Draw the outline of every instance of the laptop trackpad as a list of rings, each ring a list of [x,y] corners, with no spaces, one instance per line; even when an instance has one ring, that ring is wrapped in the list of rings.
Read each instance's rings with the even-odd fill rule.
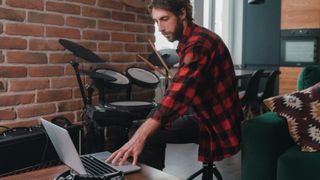
[[[139,171],[142,168],[136,165],[132,165],[130,162],[126,161],[124,165],[120,166],[115,166],[111,164],[107,163],[107,164],[116,169],[121,171],[126,174],[133,172]],[[106,159],[106,158],[110,156],[111,154],[110,152],[106,151],[102,152],[101,152],[90,154],[93,156],[98,159],[103,161],[104,163]]]

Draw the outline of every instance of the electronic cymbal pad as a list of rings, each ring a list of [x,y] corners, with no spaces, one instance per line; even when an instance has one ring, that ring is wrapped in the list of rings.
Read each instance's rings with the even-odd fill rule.
[[[58,39],[59,43],[66,49],[70,51],[76,56],[82,58],[87,61],[95,63],[104,62],[101,58],[90,50],[76,43],[69,40],[63,39]]]
[[[109,81],[116,81],[117,79],[113,77],[103,73],[101,73],[94,71],[90,71],[80,70],[79,73],[82,74],[88,75],[89,77],[93,79],[97,79]]]

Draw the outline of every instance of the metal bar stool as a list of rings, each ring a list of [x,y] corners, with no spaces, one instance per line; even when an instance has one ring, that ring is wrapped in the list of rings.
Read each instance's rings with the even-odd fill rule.
[[[202,176],[202,180],[213,180],[213,175],[215,176],[217,180],[223,180],[222,177],[222,176],[218,170],[215,164],[213,163],[203,163],[203,167],[195,173],[194,174],[187,178],[187,180],[191,180],[195,178],[202,173],[203,174]]]

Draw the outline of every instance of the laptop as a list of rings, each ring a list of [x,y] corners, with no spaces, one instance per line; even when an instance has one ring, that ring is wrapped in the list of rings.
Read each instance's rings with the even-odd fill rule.
[[[46,131],[59,157],[62,162],[68,166],[77,173],[81,175],[92,175],[96,176],[103,175],[103,173],[108,173],[112,174],[116,173],[120,171],[125,174],[138,171],[142,168],[133,164],[127,161],[124,165],[120,166],[115,166],[111,164],[105,162],[106,158],[112,154],[107,151],[103,152],[84,155],[79,156],[79,155],[75,147],[67,130],[48,121],[40,117],[40,120]]]

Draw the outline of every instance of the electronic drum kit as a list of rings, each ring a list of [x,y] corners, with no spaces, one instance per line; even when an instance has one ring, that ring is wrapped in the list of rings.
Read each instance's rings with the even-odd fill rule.
[[[72,61],[70,63],[74,69],[84,104],[86,112],[85,113],[90,119],[97,122],[99,126],[117,125],[130,126],[133,120],[142,119],[146,118],[150,111],[156,106],[156,102],[142,101],[137,101],[131,100],[131,86],[134,84],[143,88],[153,89],[157,87],[160,81],[158,76],[151,71],[136,67],[130,67],[126,69],[125,74],[112,69],[102,68],[98,68],[91,71],[79,69],[79,63]],[[59,39],[59,43],[66,49],[72,52],[76,57],[81,58],[91,63],[100,63],[104,62],[101,58],[90,50],[72,41],[64,39]],[[93,106],[91,102],[93,88],[87,90],[86,92],[80,76],[81,74],[88,75],[93,81],[93,85],[99,90],[99,105]],[[127,100],[108,102],[105,101],[105,96],[108,89],[117,91],[123,89],[127,89]],[[163,52],[169,52],[166,50],[161,52],[161,56],[165,58],[166,65],[171,66],[178,62],[178,58],[171,58],[175,56],[175,52],[170,52],[169,55]],[[153,56],[150,62],[156,66],[159,65]]]

